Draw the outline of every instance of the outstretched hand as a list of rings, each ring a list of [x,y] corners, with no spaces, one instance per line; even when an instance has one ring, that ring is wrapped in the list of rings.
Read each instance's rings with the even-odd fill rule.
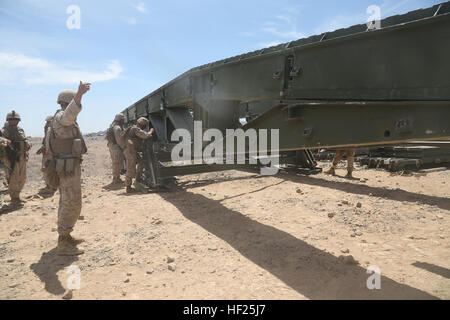
[[[81,103],[81,99],[84,94],[91,89],[90,88],[91,83],[85,82],[80,81],[79,85],[78,90],[74,98],[75,101],[80,107]]]
[[[82,95],[91,89],[90,88],[91,83],[84,82],[80,81],[78,89],[78,92]]]

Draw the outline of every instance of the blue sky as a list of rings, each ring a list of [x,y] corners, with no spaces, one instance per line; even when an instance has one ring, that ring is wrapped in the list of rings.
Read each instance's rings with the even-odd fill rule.
[[[316,34],[366,22],[370,15],[366,11],[371,4],[381,7],[381,18],[431,6],[443,1],[423,0],[366,0],[356,1],[306,0],[302,1],[280,0],[220,0],[112,1],[0,0],[0,124],[8,111],[14,109],[22,115],[21,125],[29,136],[42,136],[45,116],[54,114],[58,107],[56,100],[59,91],[68,88],[76,90],[79,80],[92,82],[91,90],[83,98],[83,109],[78,118],[82,131],[86,133],[104,130],[116,114],[136,101],[182,73],[193,67],[250,51]],[[72,13],[66,11],[71,4],[80,7],[80,29],[69,29],[66,23]]]

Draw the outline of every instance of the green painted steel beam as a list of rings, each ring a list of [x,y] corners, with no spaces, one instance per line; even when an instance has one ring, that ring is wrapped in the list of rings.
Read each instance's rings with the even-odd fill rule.
[[[279,151],[305,149],[353,147],[387,144],[397,144],[404,141],[446,139],[450,138],[450,102],[425,101],[395,102],[375,102],[312,102],[277,106],[246,125],[243,129],[279,129]]]

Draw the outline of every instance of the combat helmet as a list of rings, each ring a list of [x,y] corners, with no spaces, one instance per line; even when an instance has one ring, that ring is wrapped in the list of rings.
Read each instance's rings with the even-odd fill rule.
[[[116,115],[114,119],[114,121],[120,121],[124,122],[125,120],[125,116],[122,114],[120,113]]]
[[[53,116],[47,116],[45,119],[46,122],[52,121],[53,120]]]
[[[137,124],[141,126],[141,125],[147,127],[149,123],[148,119],[144,118],[146,117],[141,117],[137,120]]]
[[[64,102],[68,104],[73,100],[76,94],[76,93],[74,90],[66,89],[64,90],[63,90],[59,93],[57,101],[58,104],[61,104],[61,102]]]
[[[12,111],[7,114],[6,121],[13,120],[18,120],[20,121],[21,119],[19,113],[18,113],[13,110],[14,111]]]

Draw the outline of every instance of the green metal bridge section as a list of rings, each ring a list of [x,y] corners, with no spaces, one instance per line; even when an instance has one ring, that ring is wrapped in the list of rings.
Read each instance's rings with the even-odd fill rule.
[[[299,150],[393,144],[414,140],[434,140],[450,137],[450,1],[436,6],[382,19],[380,29],[369,30],[366,23],[252,52],[193,68],[138,101],[123,111],[128,124],[133,124],[141,116],[148,118],[158,137],[146,145],[145,159],[148,184],[153,187],[160,185],[160,180],[174,173],[179,174],[228,169],[233,166],[163,166],[162,161],[170,162],[169,155],[173,144],[170,140],[173,130],[181,128],[188,130],[193,137],[193,120],[202,121],[203,129],[216,128],[223,131],[242,127],[240,119],[245,118],[247,122],[242,129],[279,129],[279,153],[283,156],[289,153],[299,160]],[[315,161],[306,153],[307,162],[312,166]]]

